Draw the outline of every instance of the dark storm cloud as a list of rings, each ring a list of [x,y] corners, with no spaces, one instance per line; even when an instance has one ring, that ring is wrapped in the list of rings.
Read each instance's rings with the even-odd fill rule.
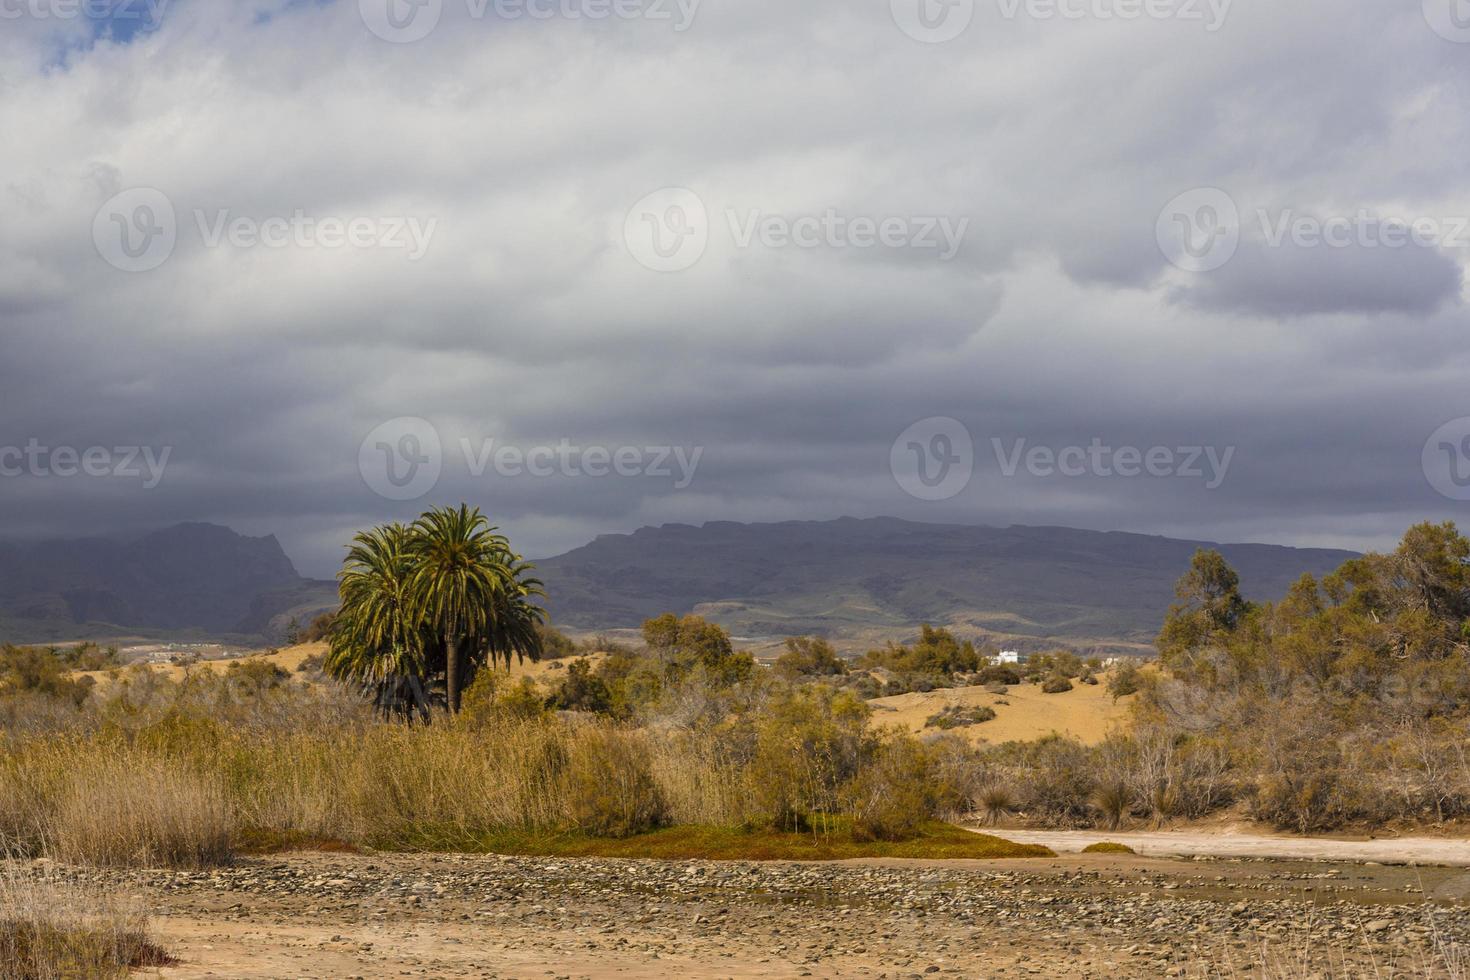
[[[1389,542],[1410,520],[1464,513],[1427,482],[1419,457],[1430,432],[1469,411],[1460,248],[1264,248],[1253,226],[1258,202],[1289,202],[1303,214],[1447,218],[1465,209],[1466,112],[1457,78],[1470,47],[1443,40],[1413,6],[1348,10],[1331,3],[1233,5],[1219,31],[1180,21],[1043,21],[982,3],[968,32],[941,46],[906,37],[883,4],[703,3],[687,31],[647,21],[482,21],[449,2],[440,28],[416,44],[389,44],[366,30],[355,3],[179,2],[157,30],[119,45],[74,31],[58,64],[56,25],[20,22],[0,40],[4,149],[0,151],[0,446],[168,447],[168,476],[155,488],[116,478],[0,477],[0,534],[75,534],[207,519],[282,538],[307,572],[328,574],[353,528],[462,497],[487,507],[529,553],[543,555],[643,523],[897,515],[923,520],[1049,523],[1355,547]],[[1008,447],[1208,447],[1234,455],[1217,489],[1187,478],[1006,474],[991,440]],[[688,487],[661,476],[476,475],[464,452],[494,445],[703,451]],[[1226,188],[1252,231],[1222,268],[1192,274],[1168,264],[1155,233],[1164,206],[1194,188]],[[386,421],[427,418],[444,445],[442,477],[427,499],[395,503],[372,491],[358,467],[364,439]],[[919,420],[943,416],[961,421],[976,445],[973,480],[947,501],[906,494],[889,469],[894,439]],[[99,257],[93,223],[108,200],[140,186],[161,191],[177,215],[178,242],[158,269],[122,273]],[[704,210],[709,242],[681,272],[650,272],[623,234],[633,204],[661,188],[688,188]],[[433,224],[424,250],[232,244],[225,228],[296,216]],[[942,222],[965,231],[952,258],[926,245]],[[895,221],[890,244],[866,243],[861,229]],[[741,238],[768,219],[788,233]]]

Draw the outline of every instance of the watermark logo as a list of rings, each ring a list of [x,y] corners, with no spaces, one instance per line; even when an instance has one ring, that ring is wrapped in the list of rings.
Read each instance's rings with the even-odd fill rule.
[[[178,222],[173,204],[164,193],[154,188],[140,187],[121,192],[103,204],[94,217],[93,240],[98,253],[107,263],[124,272],[137,273],[152,271],[163,265],[172,256],[178,240]]]
[[[1241,235],[1240,212],[1233,198],[1226,192],[1217,188],[1198,188],[1178,195],[1164,207],[1156,221],[1156,238],[1161,252],[1170,263],[1188,272],[1199,273],[1214,271],[1226,265],[1234,256],[1239,246]]]
[[[970,218],[939,215],[845,214],[832,207],[820,213],[796,215],[768,214],[761,209],[726,209],[723,214],[731,245],[737,249],[859,250],[882,249],[928,252],[944,263],[958,256],[970,225]],[[693,267],[706,253],[713,231],[709,212],[702,198],[685,188],[668,188],[642,198],[627,214],[622,234],[629,253],[644,267],[659,272],[681,272]]]
[[[378,426],[364,439],[359,450],[359,470],[367,487],[383,498],[395,501],[418,500],[436,489],[448,464],[452,463],[473,479],[482,479],[491,474],[504,479],[603,478],[615,477],[669,480],[674,490],[685,490],[693,483],[704,455],[704,447],[580,445],[564,438],[555,443],[521,446],[490,438],[459,437],[446,446],[439,430],[429,421],[416,417],[401,417]]]
[[[936,502],[955,498],[967,488],[973,476],[975,461],[974,442],[968,429],[959,421],[948,417],[932,417],[913,424],[895,439],[890,452],[890,471],[901,489],[911,496],[924,501]]]
[[[1452,42],[1465,44],[1470,43],[1470,0],[1423,0],[1422,7],[1425,20],[1433,31],[1441,37]]]
[[[443,447],[439,432],[430,421],[416,417],[400,417],[384,423],[376,428],[363,440],[359,452],[359,470],[365,483],[373,492],[386,499],[396,501],[417,500],[429,494],[437,486],[443,470]]]
[[[503,478],[604,478],[608,477],[670,479],[675,490],[686,490],[693,482],[704,454],[704,447],[578,445],[564,438],[555,443],[526,447],[502,443],[491,437],[475,441],[466,437],[458,441],[470,477],[480,478],[490,471]]]
[[[1200,445],[1162,446],[1113,445],[1096,436],[1086,445],[1053,446],[1034,444],[1027,438],[995,438],[989,440],[999,476],[1011,480],[1023,474],[1039,479],[1066,478],[1167,478],[1199,481],[1209,491],[1224,485],[1237,448]],[[960,422],[946,416],[918,421],[897,438],[890,452],[890,469],[901,488],[912,497],[928,501],[949,500],[965,490],[973,478],[977,457],[972,433]],[[1467,478],[1470,482],[1470,442],[1466,442]]]
[[[78,448],[73,446],[49,446],[32,437],[24,446],[0,446],[0,478],[17,478],[25,476],[43,479],[59,479],[82,478],[136,480],[141,482],[144,489],[154,489],[163,481],[172,452],[172,447],[131,446]]]
[[[670,24],[677,34],[691,29],[702,0],[463,0],[466,17],[475,21],[491,19],[508,22],[527,20],[543,22],[558,19],[578,21],[637,20]],[[359,0],[359,10],[364,23],[372,34],[391,43],[406,44],[424,40],[438,27],[444,12],[444,0]]]
[[[1067,21],[1095,20],[1101,22],[1151,20],[1202,24],[1207,32],[1214,33],[1223,28],[1234,0],[997,0],[1002,16],[1009,21],[1021,16],[1038,21],[1062,20]]]
[[[1332,248],[1399,249],[1407,246],[1462,249],[1470,247],[1470,217],[1442,217],[1422,216],[1411,219],[1396,217],[1379,218],[1363,208],[1355,214],[1326,217],[1299,214],[1289,208],[1274,215],[1262,208],[1257,214],[1263,241],[1268,247],[1279,248],[1288,244],[1298,248]]]
[[[0,0],[0,20],[18,20],[24,18],[39,20],[74,21],[84,19],[107,23],[132,22],[155,25],[160,23],[171,0]]]
[[[102,206],[94,219],[93,236],[98,252],[110,265],[127,272],[146,272],[159,268],[173,255],[184,229],[196,233],[203,248],[330,250],[367,250],[402,251],[408,261],[418,261],[427,254],[438,227],[438,219],[409,215],[387,216],[316,216],[298,208],[288,215],[260,217],[236,214],[230,209],[194,209],[191,223],[181,226],[173,202],[162,192],[152,188],[137,188],[117,195]]]
[[[359,0],[359,10],[362,19],[369,31],[384,41],[401,44],[413,43],[428,37],[438,25],[443,13],[443,0]]]
[[[1225,481],[1237,447],[1194,446],[1113,446],[1096,436],[1087,446],[1075,445],[1060,447],[1032,445],[1025,438],[1010,440],[992,438],[991,443],[1002,477],[1013,478],[1023,470],[1032,477],[1043,478],[1059,476],[1066,478],[1090,477],[1135,479],[1142,477],[1200,480],[1208,490],[1218,489]]]
[[[890,0],[892,16],[898,27],[907,35],[915,40],[930,44],[941,44],[959,38],[969,27],[975,15],[975,0]]]
[[[757,209],[741,214],[732,209],[725,212],[729,230],[736,248],[746,249],[756,244],[768,249],[796,248],[801,249],[909,249],[934,252],[940,261],[950,261],[959,253],[971,219],[936,215],[914,216],[889,215],[877,217],[863,215],[847,216],[829,208],[824,214],[800,216],[768,215]]]
[[[708,213],[702,200],[692,191],[682,188],[665,188],[646,196],[630,209],[624,222],[624,240],[629,253],[644,267],[657,272],[679,272],[693,267],[703,256],[709,243],[710,227]]]
[[[1433,433],[1424,445],[1422,456],[1423,471],[1430,485],[1445,498],[1458,501],[1470,501],[1470,416],[1447,422]]]

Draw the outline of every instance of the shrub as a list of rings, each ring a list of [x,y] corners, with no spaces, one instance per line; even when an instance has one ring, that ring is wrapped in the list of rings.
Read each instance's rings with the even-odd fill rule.
[[[290,680],[290,673],[273,661],[260,657],[252,657],[246,659],[230,663],[225,672],[226,679],[233,684],[258,692],[282,686]]]
[[[932,758],[926,747],[915,739],[906,737],[886,742],[854,782],[849,794],[852,814],[852,836],[857,842],[909,840],[916,836],[924,823],[936,815],[941,803],[939,787],[932,773]]]
[[[1047,678],[1042,685],[1042,692],[1046,694],[1058,694],[1068,692],[1073,690],[1073,685],[1067,677],[1058,674]]]
[[[1108,678],[1107,689],[1112,696],[1114,700],[1137,693],[1142,688],[1142,673],[1135,664],[1130,662],[1115,668]]]
[[[1116,830],[1130,809],[1132,802],[1132,795],[1127,785],[1120,780],[1109,780],[1100,784],[1094,792],[1093,802],[1102,815],[1105,826],[1110,830]]]
[[[315,643],[329,640],[337,617],[337,613],[325,613],[316,617],[300,635],[300,641],[304,643]]]
[[[1123,854],[1133,855],[1137,852],[1129,846],[1113,842],[1098,842],[1090,845],[1083,849],[1082,853]]]
[[[884,649],[869,651],[862,660],[862,666],[871,669],[883,668],[901,674],[925,675],[943,682],[960,673],[972,673],[980,670],[981,658],[970,641],[959,643],[948,630],[934,628],[926,625],[921,628],[920,640],[911,647],[891,644]]]
[[[952,704],[926,720],[925,727],[946,730],[969,727],[993,720],[997,717],[996,712],[988,706],[976,706],[968,707]]]
[[[997,664],[985,667],[978,674],[978,683],[985,684],[1015,686],[1020,684],[1022,680],[1020,672],[1013,666]]]
[[[537,624],[536,629],[541,641],[541,659],[554,661],[565,659],[575,656],[578,652],[578,645],[564,634],[549,625]]]
[[[1092,753],[1077,741],[1053,735],[1034,742],[1008,747],[1013,754],[1013,775],[1018,782],[1023,803],[1028,812],[1044,820],[1065,825],[1084,823],[1090,812],[1090,802],[1096,786],[1092,772]]]
[[[786,651],[772,665],[777,675],[789,680],[795,680],[807,677],[828,677],[845,675],[850,670],[847,662],[838,655],[830,643],[820,637],[793,637],[786,640]]]
[[[984,824],[993,827],[1017,808],[1017,802],[1012,792],[997,784],[992,784],[981,790],[976,801]]]
[[[648,747],[642,737],[630,732],[604,727],[590,727],[580,730],[569,746],[565,778],[571,818],[576,829],[593,836],[624,838],[665,826],[671,819],[668,803],[651,770]]]
[[[37,694],[79,706],[86,701],[93,689],[94,681],[90,678],[73,679],[70,672],[73,668],[70,661],[85,656],[74,651],[69,655],[55,649],[20,648],[8,645],[0,649],[0,697],[30,694]]]
[[[790,831],[806,831],[840,810],[840,792],[857,774],[876,742],[867,725],[870,709],[850,694],[820,685],[807,685],[779,693],[753,720],[754,749],[749,772],[752,799],[756,808],[774,828]]]
[[[551,700],[551,706],[557,710],[577,711],[593,713],[609,713],[613,707],[611,693],[604,679],[593,675],[591,662],[584,658],[573,661],[567,668],[567,675]]]

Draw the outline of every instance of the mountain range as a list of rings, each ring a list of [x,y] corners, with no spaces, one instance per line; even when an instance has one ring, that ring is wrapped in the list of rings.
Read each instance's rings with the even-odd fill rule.
[[[274,536],[251,538],[214,524],[184,523],[131,540],[96,538],[0,544],[0,639],[22,642],[136,635],[156,639],[215,638],[261,639],[280,632],[293,614],[303,620],[336,604],[334,584],[302,578]]]
[[[1259,600],[1277,599],[1301,573],[1324,574],[1354,555],[1350,552],[1253,544],[1220,545],[1137,534],[1052,527],[937,525],[890,519],[848,519],[823,522],[673,524],[600,537],[584,547],[538,563],[552,618],[562,628],[587,632],[633,628],[662,612],[700,613],[753,642],[811,633],[826,635],[846,650],[909,636],[923,623],[948,626],[964,636],[1027,651],[1063,644],[1092,652],[1146,652],[1173,598],[1173,588],[1197,547],[1218,547],[1239,572],[1246,595]],[[101,538],[0,545],[0,639],[22,642],[114,635],[278,641],[292,617],[303,623],[336,604],[335,583],[301,577],[275,537],[251,538],[212,524],[183,524],[126,542]]]
[[[538,573],[547,582],[553,617],[563,626],[590,629],[634,626],[663,611],[696,611],[749,639],[818,633],[834,638],[839,647],[853,649],[914,633],[923,623],[950,626],[957,634],[1030,652],[1061,643],[1094,652],[1147,652],[1174,597],[1174,587],[1198,547],[1218,547],[1240,574],[1245,595],[1258,600],[1278,599],[1302,573],[1324,574],[1354,556],[1353,552],[1253,544],[1220,545],[1137,534],[1054,527],[939,525],[888,519],[848,519],[824,522],[671,525],[600,537],[589,545],[538,564]]]

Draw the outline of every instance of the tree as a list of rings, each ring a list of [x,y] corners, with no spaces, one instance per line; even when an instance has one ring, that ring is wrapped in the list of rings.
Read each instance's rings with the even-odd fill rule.
[[[1199,549],[1192,558],[1190,568],[1176,585],[1176,597],[1182,601],[1172,606],[1158,639],[1159,648],[1166,658],[1197,649],[1234,630],[1252,607],[1242,596],[1239,589],[1239,576],[1218,551]]]
[[[533,568],[510,550],[509,544],[478,510],[463,506],[429,511],[411,526],[389,525],[357,535],[339,578],[342,607],[330,631],[331,650],[323,665],[330,675],[362,685],[385,711],[407,713],[415,708],[427,721],[428,685],[442,673],[445,681],[445,700],[452,714],[460,709],[461,693],[483,664],[511,663],[515,657],[539,659],[544,613],[535,601],[544,594],[541,583],[530,575]]]
[[[421,622],[409,595],[411,530],[400,524],[390,524],[356,535],[338,579],[341,608],[331,633],[330,650],[322,665],[329,675],[358,685],[372,695],[378,707],[388,714],[396,709],[404,713],[416,706],[427,720],[427,706],[420,687],[415,706],[408,703],[411,684],[426,682],[429,671]]]
[[[777,659],[773,666],[778,675],[791,681],[804,677],[840,676],[849,673],[848,664],[836,652],[829,642],[819,637],[792,637],[785,640],[786,652]]]
[[[472,663],[484,654],[509,664],[513,654],[539,656],[539,636],[535,629],[545,615],[529,600],[540,593],[540,584],[526,576],[529,567],[510,551],[509,545],[478,509],[462,503],[459,508],[440,508],[429,511],[413,524],[409,547],[412,566],[408,586],[415,612],[428,630],[441,639],[445,653],[447,699],[451,715],[459,711],[467,658]]]

